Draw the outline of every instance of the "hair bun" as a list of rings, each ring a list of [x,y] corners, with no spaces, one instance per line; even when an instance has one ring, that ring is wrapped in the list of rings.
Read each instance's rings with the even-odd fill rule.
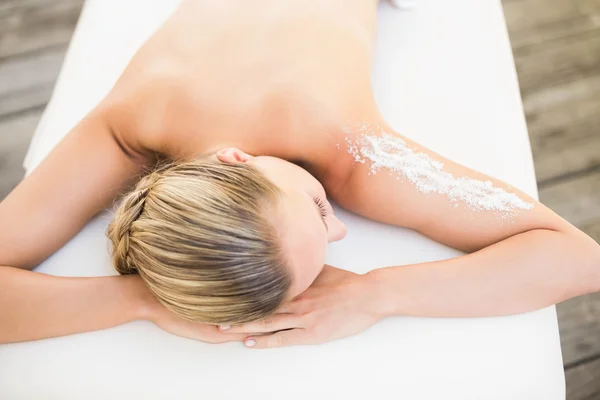
[[[138,273],[137,269],[129,261],[129,251],[132,226],[142,213],[148,194],[158,179],[158,174],[152,173],[142,178],[137,184],[133,191],[129,192],[123,199],[117,209],[114,217],[107,230],[107,234],[112,244],[112,258],[115,269],[122,275]]]

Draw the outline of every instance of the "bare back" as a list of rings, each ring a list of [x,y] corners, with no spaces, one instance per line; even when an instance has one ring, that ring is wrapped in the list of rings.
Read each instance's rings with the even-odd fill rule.
[[[336,0],[316,1],[294,0],[265,1],[229,0],[186,0],[164,25],[138,52],[107,99],[121,105],[124,101],[129,109],[135,108],[135,115],[117,116],[118,122],[114,124],[132,141],[145,141],[146,146],[170,155],[191,155],[227,145],[235,145],[251,153],[272,155],[290,159],[299,159],[324,133],[351,115],[372,113],[374,106],[370,89],[370,66],[376,19],[376,0]]]

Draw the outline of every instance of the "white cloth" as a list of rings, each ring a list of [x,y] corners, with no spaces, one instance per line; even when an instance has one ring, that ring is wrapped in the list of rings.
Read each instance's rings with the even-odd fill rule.
[[[471,319],[390,318],[355,336],[317,346],[303,346],[253,351],[238,343],[212,345],[171,336],[148,322],[135,322],[111,329],[27,343],[0,346],[0,398],[89,399],[125,398],[214,399],[373,399],[564,399],[564,380],[555,307],[512,317]],[[496,0],[421,0],[413,11],[400,11],[383,2],[379,9],[379,34],[373,80],[378,104],[393,128],[453,160],[504,180],[533,196],[537,195],[531,155],[514,66],[500,3]],[[53,96],[40,123],[24,165],[30,172],[71,127],[106,94],[138,47],[175,8],[179,0],[87,0]],[[409,230],[378,224],[339,210],[350,231],[346,239],[329,247],[327,263],[361,273],[378,267],[445,259],[461,254]],[[107,211],[90,222],[75,238],[36,270],[54,275],[89,276],[112,274],[104,232],[111,216]]]

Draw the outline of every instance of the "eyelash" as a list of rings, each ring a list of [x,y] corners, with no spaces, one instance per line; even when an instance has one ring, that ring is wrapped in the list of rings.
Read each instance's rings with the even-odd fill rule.
[[[314,201],[319,208],[321,212],[322,217],[325,218],[328,214],[324,201],[319,197],[317,196],[313,198]]]

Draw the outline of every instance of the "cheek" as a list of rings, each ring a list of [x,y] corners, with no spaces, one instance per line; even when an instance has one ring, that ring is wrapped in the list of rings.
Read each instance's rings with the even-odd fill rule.
[[[313,270],[313,277],[311,281],[311,285],[314,281],[322,271],[324,266],[324,260],[323,263],[319,264],[318,268],[315,268],[314,272]]]
[[[322,249],[322,255],[308,268],[306,272],[307,278],[307,287],[311,285],[323,269],[325,262],[326,245],[324,245]]]
[[[293,298],[299,295],[310,287],[322,270],[323,266],[322,263],[320,266],[309,269],[302,271],[301,275],[295,285],[294,289]]]
[[[314,281],[321,272],[323,268],[325,260],[325,246],[322,245],[323,249],[315,249],[313,253],[316,257],[312,258],[311,260],[306,262],[303,267],[296,271],[296,275],[295,296],[301,293],[310,287]]]

